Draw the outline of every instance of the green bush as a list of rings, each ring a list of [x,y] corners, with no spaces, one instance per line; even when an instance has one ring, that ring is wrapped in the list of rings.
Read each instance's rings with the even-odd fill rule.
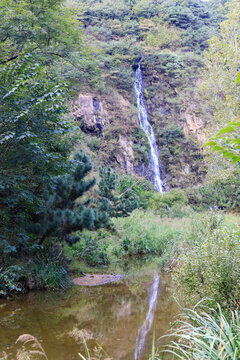
[[[194,209],[200,211],[205,210],[211,207],[217,207],[223,210],[231,210],[240,211],[240,172],[236,171],[230,178],[218,180],[213,183],[193,189],[192,188],[187,190],[187,195],[190,203]]]
[[[152,0],[139,0],[133,7],[133,13],[138,17],[146,17],[144,18],[156,16],[158,13],[158,5],[156,1]]]
[[[100,231],[96,234],[90,232],[84,231],[78,235],[79,241],[75,243],[72,247],[72,257],[76,259],[85,261],[87,265],[92,266],[106,265],[109,264],[109,260],[107,252],[108,245],[105,240],[107,235]]]
[[[196,245],[198,246],[202,241],[212,234],[212,232],[219,228],[223,225],[224,221],[224,218],[221,212],[213,211],[202,213],[204,212],[199,213],[192,213],[194,214],[191,220],[190,227],[189,225],[188,231],[185,238],[185,243],[191,248]]]
[[[0,296],[5,296],[10,293],[15,292],[19,292],[23,291],[23,289],[19,281],[20,277],[21,277],[22,269],[21,267],[16,265],[12,265],[5,269],[1,268],[0,269]]]
[[[153,209],[154,210],[161,210],[166,209],[166,210],[172,207],[177,204],[182,206],[187,205],[188,201],[188,200],[184,192],[180,189],[174,189],[170,192],[160,193],[153,193],[151,198],[149,200],[148,204],[149,208]]]
[[[153,32],[149,32],[146,37],[146,44],[154,47],[165,48],[169,48],[174,45],[176,46],[179,45],[180,39],[180,35],[179,31],[175,28],[174,27],[170,27],[166,24],[162,24],[158,24],[154,30]]]
[[[232,227],[220,226],[216,223],[212,222],[210,227],[204,229],[204,223],[202,223],[202,227],[197,235],[199,239],[191,247],[190,244],[184,252],[179,261],[179,265],[174,273],[173,277],[176,288],[188,301],[195,301],[204,298],[211,298],[220,303],[223,308],[230,309],[235,309],[240,307],[240,280],[239,276],[240,272],[240,226],[230,226]]]
[[[128,174],[118,174],[113,168],[107,167],[109,168],[100,168],[99,174],[101,179],[98,185],[98,194],[101,199],[107,199],[109,203],[109,208],[108,213],[110,217],[124,217],[129,216],[129,214],[137,208],[141,207],[145,207],[146,203],[145,193],[154,189],[150,182],[144,179],[138,179],[132,175]]]

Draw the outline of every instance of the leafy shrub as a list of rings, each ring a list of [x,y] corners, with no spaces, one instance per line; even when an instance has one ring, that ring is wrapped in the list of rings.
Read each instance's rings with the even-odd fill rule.
[[[109,263],[109,260],[107,252],[108,245],[105,240],[107,235],[100,231],[96,234],[88,232],[82,232],[79,236],[79,241],[74,244],[72,248],[73,250],[73,257],[84,260],[89,266],[106,265]]]
[[[174,189],[170,192],[160,193],[153,193],[148,202],[148,207],[156,211],[160,212],[160,214],[170,215],[171,213],[170,209],[172,209],[173,214],[174,216],[174,210],[173,205],[175,208],[175,212],[182,207],[188,204],[188,200],[184,192],[180,189]]]
[[[137,166],[140,163],[144,162],[145,166],[147,166],[149,162],[149,150],[145,145],[138,144],[134,144],[134,152],[135,156],[134,161]]]
[[[140,0],[134,5],[132,11],[133,9],[134,14],[139,17],[150,17],[154,16],[158,14],[158,7],[157,3],[153,0]]]
[[[98,193],[101,199],[106,199],[109,203],[109,208],[108,213],[110,217],[124,217],[129,216],[129,214],[137,208],[145,205],[145,193],[153,188],[149,181],[141,179],[136,179],[134,176],[125,174],[119,174],[115,172],[112,168],[108,167],[109,168],[101,168],[99,174],[101,179],[98,185],[99,188]]]
[[[20,277],[21,277],[22,268],[21,267],[16,265],[12,265],[5,269],[1,268],[0,269],[0,295],[4,296],[12,292],[21,292],[23,289],[20,283],[19,282]]]
[[[193,301],[206,297],[211,298],[220,303],[223,308],[234,309],[240,307],[240,280],[239,276],[240,270],[240,226],[228,227],[222,226],[212,223],[213,229],[209,229],[201,230],[202,236],[198,237],[198,242],[195,241],[192,247],[188,247],[180,258],[179,265],[173,276],[176,287],[181,295],[183,292],[185,299]]]
[[[189,202],[195,210],[204,210],[215,206],[224,210],[240,210],[240,172],[238,171],[230,178],[218,180],[211,184],[206,185],[196,189],[188,189],[187,194]]]
[[[170,47],[173,45],[178,45],[180,41],[180,38],[178,30],[176,28],[167,26],[166,24],[158,24],[156,28],[155,28],[153,32],[149,32],[146,37],[146,44],[155,47],[163,48]]]
[[[101,147],[101,139],[95,136],[90,136],[92,137],[88,137],[87,140],[88,148],[89,146],[90,150],[94,152],[95,151],[99,151],[99,150]]]
[[[208,211],[210,212],[200,213],[201,214],[195,213],[191,220],[190,226],[186,235],[186,239],[185,240],[186,244],[190,247],[197,245],[198,245],[205,239],[209,236],[217,229],[221,227],[224,222],[224,218],[221,212],[213,211]]]
[[[130,175],[123,174],[119,177],[119,181],[117,190],[120,195],[124,193],[125,193],[124,197],[127,199],[135,198],[137,201],[138,208],[143,207],[141,208],[146,208],[148,199],[152,194],[155,191],[153,186],[150,181],[149,181],[145,179],[136,179],[134,176]]]

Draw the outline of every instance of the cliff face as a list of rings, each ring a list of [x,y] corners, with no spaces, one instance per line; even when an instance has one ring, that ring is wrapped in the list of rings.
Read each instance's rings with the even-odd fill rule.
[[[88,132],[94,134],[104,133],[104,129],[106,129],[109,124],[109,117],[107,112],[104,108],[102,102],[98,100],[98,97],[91,94],[79,94],[78,98],[73,102],[73,113],[75,117],[80,124],[83,131]]]
[[[82,130],[87,136],[89,142],[90,154],[96,153],[95,162],[99,165],[110,165],[126,172],[136,174],[151,179],[151,173],[148,162],[149,158],[149,146],[148,141],[141,129],[138,120],[134,97],[131,103],[120,94],[116,94],[112,97],[88,93],[86,94],[79,94],[72,104],[73,113],[79,123]],[[167,146],[167,149],[175,146],[174,141],[178,142],[177,147],[179,147],[179,138],[185,146],[187,151],[182,151],[178,157],[178,161],[176,165],[171,165],[174,159],[170,159],[164,162],[164,155],[166,151],[166,144],[159,144],[160,157],[164,164],[163,171],[163,180],[164,188],[168,190],[172,187],[188,185],[187,179],[193,179],[193,175],[197,177],[194,180],[195,183],[199,181],[198,162],[201,158],[198,148],[197,143],[189,141],[189,136],[194,138],[199,141],[204,141],[203,129],[204,125],[202,119],[196,116],[194,112],[194,106],[190,106],[184,113],[184,117],[180,120],[183,132],[177,123],[175,129],[179,128],[180,134],[177,134],[176,140],[171,139],[171,132],[174,133],[174,125],[167,135],[170,142]],[[149,105],[149,116],[154,125],[154,112],[153,108],[157,108],[156,104],[152,101]],[[194,163],[193,160],[194,152],[198,153]],[[162,104],[162,113],[167,112]],[[158,129],[155,130],[159,137]],[[94,146],[94,138],[97,142]],[[170,124],[166,124],[167,129]],[[173,176],[174,172],[178,176]],[[163,100],[161,96],[158,99]]]
[[[72,111],[82,130],[87,136],[87,140],[91,156],[95,154],[98,156],[94,156],[96,165],[109,165],[123,170],[129,173],[135,173],[135,163],[134,144],[132,138],[132,134],[139,126],[137,116],[137,112],[134,106],[125,98],[120,94],[115,91],[110,95],[94,93],[79,94],[71,103]]]
[[[81,92],[72,104],[73,112],[84,133],[89,153],[98,165],[107,165],[151,179],[149,168],[149,146],[146,136],[139,126],[134,89],[135,73],[139,57],[143,56],[142,67],[146,102],[150,121],[154,129],[162,163],[165,188],[191,186],[201,181],[205,171],[200,142],[205,140],[201,130],[204,126],[204,114],[200,114],[196,85],[199,79],[202,65],[202,51],[207,47],[206,26],[210,34],[214,32],[216,25],[206,3],[191,0],[178,4],[174,1],[143,0],[125,1],[104,0],[98,1],[85,0],[82,4],[83,10],[79,17],[82,22],[86,41],[99,50],[95,56],[102,73],[99,83]]]
[[[205,135],[203,131],[204,127],[204,122],[201,117],[196,116],[194,112],[194,106],[190,105],[185,112],[184,115],[183,129],[185,137],[189,136],[194,135],[199,142],[202,143],[206,140]]]

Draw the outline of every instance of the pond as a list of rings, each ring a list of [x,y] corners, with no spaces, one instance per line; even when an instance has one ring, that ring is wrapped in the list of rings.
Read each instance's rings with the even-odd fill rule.
[[[103,357],[118,360],[148,359],[152,343],[153,329],[155,329],[156,339],[167,333],[171,323],[178,310],[174,301],[171,297],[169,287],[170,277],[148,264],[138,264],[138,266],[127,266],[125,279],[120,281],[100,286],[91,287],[73,286],[68,291],[30,293],[11,300],[0,300],[0,349],[8,354],[8,359],[15,359],[16,346],[14,345],[17,338],[22,334],[30,334],[36,337],[41,343],[49,360],[69,360],[80,359],[79,352],[85,355],[85,350],[83,342],[83,336],[90,351],[92,354],[99,343],[104,350]],[[157,340],[158,345],[162,341]]]

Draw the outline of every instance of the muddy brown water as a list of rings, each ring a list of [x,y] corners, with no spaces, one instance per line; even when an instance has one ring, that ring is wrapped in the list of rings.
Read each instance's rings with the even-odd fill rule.
[[[135,351],[137,334],[145,320],[149,309],[149,296],[155,269],[140,267],[128,271],[127,275],[123,280],[105,285],[92,287],[74,286],[67,291],[30,293],[11,300],[0,300],[0,350],[5,351],[9,359],[14,359],[16,348],[14,344],[17,338],[22,334],[26,333],[35,336],[41,343],[47,355],[49,360],[69,360],[80,359],[79,352],[86,355],[82,341],[82,333],[90,351],[94,355],[94,349],[99,343],[106,352],[102,358],[110,358],[116,360],[133,360]],[[153,325],[146,338],[142,359],[148,359],[151,349],[153,330],[154,328],[158,345],[163,345],[164,341],[159,339],[162,335],[166,334],[178,311],[176,304],[170,295],[169,283],[171,277],[159,271],[160,279],[158,301],[154,317]]]

